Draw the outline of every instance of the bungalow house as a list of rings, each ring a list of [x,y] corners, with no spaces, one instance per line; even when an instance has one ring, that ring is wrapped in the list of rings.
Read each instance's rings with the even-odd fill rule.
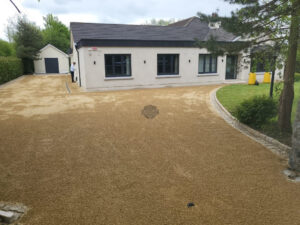
[[[202,41],[206,41],[213,35],[219,42],[234,42],[239,40],[239,38],[227,32],[217,23],[209,24],[202,22],[197,16],[165,26],[139,25],[107,24],[93,23],[82,23],[72,22],[70,26],[71,30],[71,47],[72,49],[71,60],[76,62],[75,80],[87,91],[118,89],[126,89],[142,87],[154,87],[188,85],[196,85],[212,83],[222,83],[228,80],[247,81],[250,70],[249,60],[244,59],[245,53],[241,53],[236,55],[227,55],[216,57],[212,55],[206,50],[195,46],[195,39]]]

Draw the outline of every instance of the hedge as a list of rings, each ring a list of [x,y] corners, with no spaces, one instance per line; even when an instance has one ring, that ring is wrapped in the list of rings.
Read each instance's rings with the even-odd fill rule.
[[[23,67],[22,60],[18,58],[14,57],[0,57],[0,84],[2,84],[14,79],[22,75],[23,75]]]

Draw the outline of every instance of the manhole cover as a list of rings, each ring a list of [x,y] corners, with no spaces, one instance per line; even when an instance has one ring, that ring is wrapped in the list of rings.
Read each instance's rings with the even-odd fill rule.
[[[147,107],[146,105],[142,111],[142,114],[148,119],[152,119],[156,117],[159,113],[159,111],[156,106],[151,105],[147,105]]]

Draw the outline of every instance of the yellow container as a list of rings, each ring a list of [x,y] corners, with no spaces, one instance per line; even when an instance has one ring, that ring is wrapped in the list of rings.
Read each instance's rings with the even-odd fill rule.
[[[248,84],[250,85],[254,85],[256,81],[256,73],[250,73],[249,76]]]
[[[264,78],[263,83],[271,83],[271,73],[269,72],[265,72],[264,74]]]

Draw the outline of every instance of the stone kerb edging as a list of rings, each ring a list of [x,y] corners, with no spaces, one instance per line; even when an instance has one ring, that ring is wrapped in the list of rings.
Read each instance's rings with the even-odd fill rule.
[[[251,128],[241,123],[227,111],[217,98],[216,94],[217,92],[221,87],[214,89],[210,94],[210,100],[213,107],[218,114],[230,125],[252,139],[261,144],[270,150],[274,153],[282,158],[287,159],[288,159],[288,154],[291,149],[291,147],[281,143],[278,141]]]
[[[19,80],[20,80],[24,79],[26,75],[22,75],[14,79],[0,85],[0,88],[6,87],[7,86]]]

